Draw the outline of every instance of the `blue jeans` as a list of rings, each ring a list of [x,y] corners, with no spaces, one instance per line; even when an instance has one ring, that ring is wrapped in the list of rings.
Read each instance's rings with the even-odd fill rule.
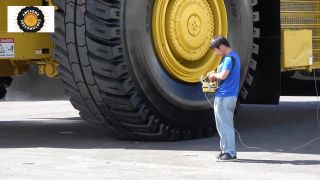
[[[235,141],[235,136],[234,123],[233,119],[235,107],[236,107],[237,97],[215,97],[214,102],[214,109],[216,126],[220,137],[220,148],[223,153],[229,153],[232,157],[236,156]]]

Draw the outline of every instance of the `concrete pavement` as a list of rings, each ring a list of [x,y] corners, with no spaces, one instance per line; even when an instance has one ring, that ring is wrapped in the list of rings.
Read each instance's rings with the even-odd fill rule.
[[[264,152],[253,149],[247,149],[237,142],[239,162],[215,162],[215,156],[219,151],[219,140],[217,136],[204,139],[176,142],[148,142],[126,141],[115,139],[90,127],[79,118],[77,111],[73,109],[69,102],[65,101],[5,102],[0,102],[0,179],[122,179],[182,179],[211,179],[316,179],[320,179],[320,139],[295,152],[289,153],[288,151],[305,143],[319,136],[318,125],[316,118],[317,103],[315,97],[282,97],[280,106],[269,106],[243,105],[236,119],[236,127],[239,131],[245,143],[251,146],[256,146],[270,150],[272,152]]]

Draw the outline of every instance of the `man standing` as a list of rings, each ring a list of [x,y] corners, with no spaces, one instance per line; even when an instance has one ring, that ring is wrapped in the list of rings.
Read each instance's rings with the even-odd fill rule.
[[[210,46],[214,51],[218,55],[223,57],[218,68],[217,73],[213,72],[209,72],[208,75],[210,81],[214,81],[214,79],[218,79],[218,88],[215,95],[214,104],[214,109],[216,126],[220,137],[220,145],[221,151],[217,158],[219,160],[225,161],[237,159],[237,155],[235,147],[235,133],[233,117],[239,91],[240,77],[240,59],[237,53],[231,49],[230,44],[227,39],[222,36],[217,36],[212,39]]]

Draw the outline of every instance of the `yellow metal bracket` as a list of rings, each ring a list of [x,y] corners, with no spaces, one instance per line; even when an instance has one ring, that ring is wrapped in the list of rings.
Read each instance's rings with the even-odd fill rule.
[[[58,75],[57,68],[59,65],[59,64],[53,61],[47,61],[49,62],[45,62],[45,64],[40,64],[39,67],[39,74],[47,75],[48,77],[53,78],[57,77]]]

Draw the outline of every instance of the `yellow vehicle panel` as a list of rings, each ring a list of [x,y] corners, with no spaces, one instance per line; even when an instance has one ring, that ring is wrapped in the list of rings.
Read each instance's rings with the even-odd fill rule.
[[[51,33],[7,33],[7,18],[0,18],[0,39],[14,39],[14,57],[0,57],[0,59],[20,60],[44,59],[50,59],[52,56],[52,52],[53,44],[51,38]],[[43,5],[41,0],[24,1],[18,0],[1,0],[0,5],[0,17],[7,17],[7,6],[28,6],[32,5],[34,6]]]
[[[288,30],[282,32],[282,51],[281,66],[283,70],[291,69],[292,68],[307,67],[313,64],[312,40],[312,31],[310,30],[304,30],[292,31]]]

